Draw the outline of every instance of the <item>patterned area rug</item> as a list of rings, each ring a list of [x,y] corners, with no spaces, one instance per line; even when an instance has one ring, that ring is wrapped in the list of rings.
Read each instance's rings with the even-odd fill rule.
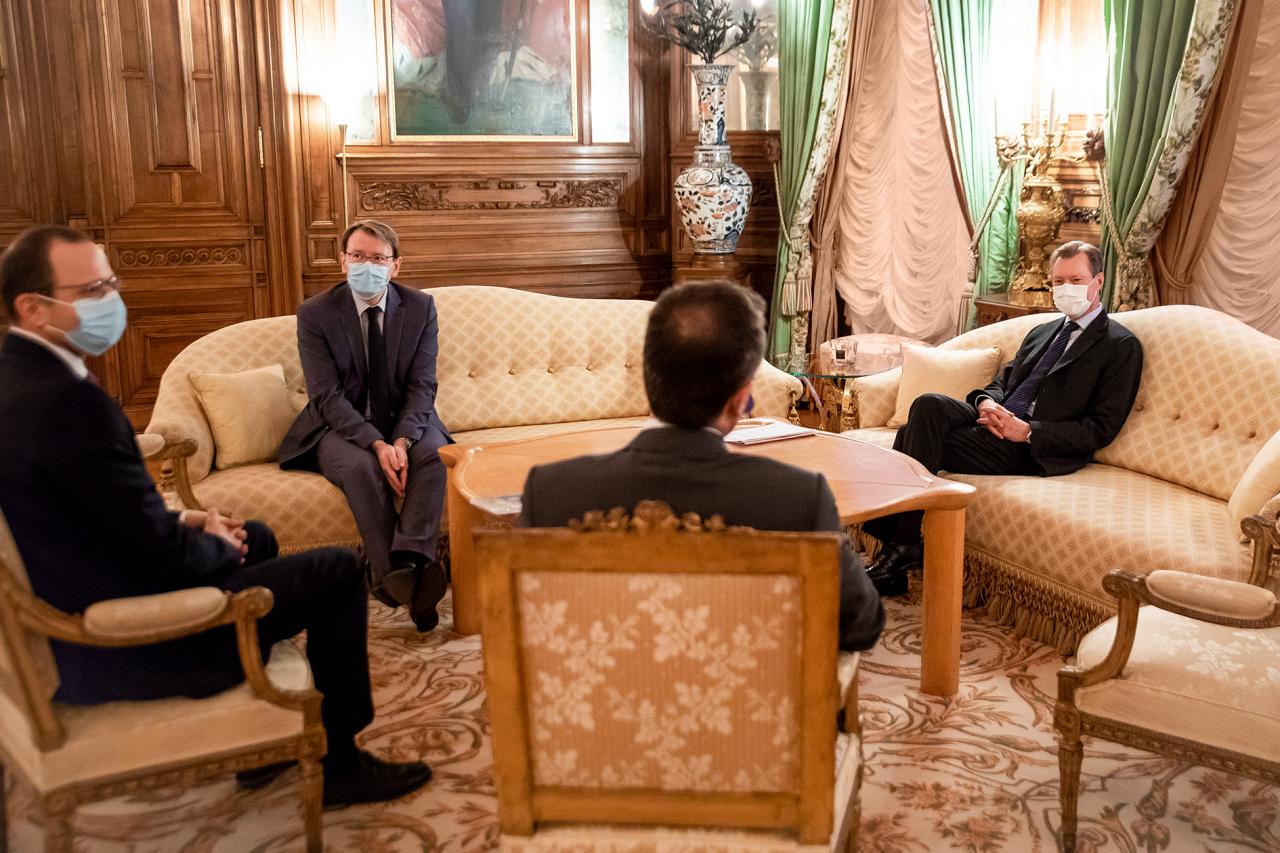
[[[882,853],[929,851],[1057,851],[1058,801],[1056,750],[1050,721],[1061,659],[1047,647],[1017,638],[969,613],[964,623],[961,691],[950,701],[921,696],[917,691],[920,611],[914,604],[890,602],[888,628],[880,645],[864,659],[861,682],[866,736],[861,850]],[[364,745],[384,757],[425,757],[435,769],[435,781],[415,797],[394,803],[325,813],[326,847],[334,851],[470,853],[496,846],[497,828],[479,641],[439,631],[419,636],[402,612],[371,604],[370,654],[379,717],[364,735]],[[1280,788],[1107,743],[1086,741],[1081,813],[1081,853],[1096,851],[1280,851]],[[188,790],[167,790],[82,808],[75,819],[78,851],[293,852],[302,846],[296,773],[289,773],[262,791],[242,792],[230,780]],[[12,850],[40,850],[39,816],[28,791],[17,785],[8,796]]]

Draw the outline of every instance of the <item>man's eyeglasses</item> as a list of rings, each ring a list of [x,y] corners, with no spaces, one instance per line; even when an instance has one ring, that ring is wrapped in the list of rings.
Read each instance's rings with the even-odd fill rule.
[[[382,266],[388,266],[395,258],[391,256],[380,254],[369,254],[359,251],[344,253],[351,262],[358,263],[363,263],[367,262]]]
[[[122,289],[124,285],[123,279],[114,275],[109,277],[82,284],[72,285],[56,285],[53,290],[69,290],[78,293],[80,298],[98,298]]]

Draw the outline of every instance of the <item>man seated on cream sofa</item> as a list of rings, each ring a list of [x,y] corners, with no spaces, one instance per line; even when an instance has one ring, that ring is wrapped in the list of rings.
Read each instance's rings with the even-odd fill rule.
[[[1144,352],[1138,339],[1103,310],[1100,300],[1104,282],[1102,253],[1090,244],[1073,240],[1060,246],[1050,257],[1054,304],[1066,317],[1037,326],[1027,335],[1012,362],[985,388],[972,391],[964,401],[931,392],[915,399],[906,424],[897,434],[892,447],[920,461],[930,472],[1056,476],[1075,472],[1090,462],[1095,452],[1111,443],[1123,426],[1138,393]],[[863,530],[884,544],[867,570],[882,595],[900,595],[906,592],[906,572],[922,565],[921,513],[913,511],[867,522]]]

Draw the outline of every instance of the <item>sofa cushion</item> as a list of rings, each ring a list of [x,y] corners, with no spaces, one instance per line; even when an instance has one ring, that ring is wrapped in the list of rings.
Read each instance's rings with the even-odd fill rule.
[[[297,416],[298,410],[294,403],[299,398],[291,392],[285,382],[283,367],[278,363],[234,373],[212,373],[192,371],[189,375],[209,422],[215,445],[215,466],[220,469],[275,459],[277,448]]]
[[[473,286],[457,286],[428,290],[435,300],[439,317],[436,412],[452,432],[497,427],[642,416],[650,411],[643,381],[642,358],[644,330],[652,303],[632,300],[602,300],[558,297],[504,288]]]
[[[1280,341],[1220,312],[1198,306],[1172,305],[1112,315],[1141,340],[1144,352],[1142,383],[1132,412],[1115,441],[1095,454],[1096,461],[1147,474],[1227,501],[1250,463],[1280,426]]]
[[[918,397],[928,393],[938,393],[962,400],[973,390],[987,386],[991,381],[1000,363],[1000,351],[998,347],[967,349],[938,350],[925,346],[902,344],[903,360],[894,413],[887,425],[898,428],[907,422],[911,406]]]
[[[298,470],[284,471],[272,462],[242,466],[213,473],[193,486],[194,493],[205,507],[214,506],[224,513],[265,522],[276,533],[282,553],[329,545],[355,546],[361,540],[343,493],[319,474]]]
[[[1140,609],[1137,632],[1130,658],[1120,677],[1076,691],[1077,706],[1087,713],[1280,763],[1280,629],[1242,629],[1201,622],[1149,606]],[[1079,645],[1078,664],[1087,667],[1100,663],[1111,646],[1117,621],[1113,618],[1091,632]]]
[[[1068,476],[1053,478],[943,474],[950,479],[973,484],[978,490],[977,499],[967,508],[966,548],[983,551],[1036,575],[1050,579],[1110,606],[1112,600],[1102,591],[1101,580],[1109,571],[1119,568],[1142,574],[1157,569],[1173,569],[1238,581],[1247,580],[1252,552],[1229,533],[1224,502],[1150,476],[1096,463]]]

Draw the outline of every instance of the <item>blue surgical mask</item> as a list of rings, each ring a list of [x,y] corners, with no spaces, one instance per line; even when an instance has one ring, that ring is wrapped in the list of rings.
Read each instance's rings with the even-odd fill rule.
[[[390,277],[390,267],[376,264],[369,262],[363,263],[348,263],[347,276],[347,282],[353,292],[358,296],[365,299],[371,299],[377,297],[385,290]]]
[[[76,300],[70,303],[78,315],[79,325],[72,331],[57,329],[74,348],[93,356],[100,356],[117,343],[122,336],[127,322],[127,307],[117,290],[97,298]]]

